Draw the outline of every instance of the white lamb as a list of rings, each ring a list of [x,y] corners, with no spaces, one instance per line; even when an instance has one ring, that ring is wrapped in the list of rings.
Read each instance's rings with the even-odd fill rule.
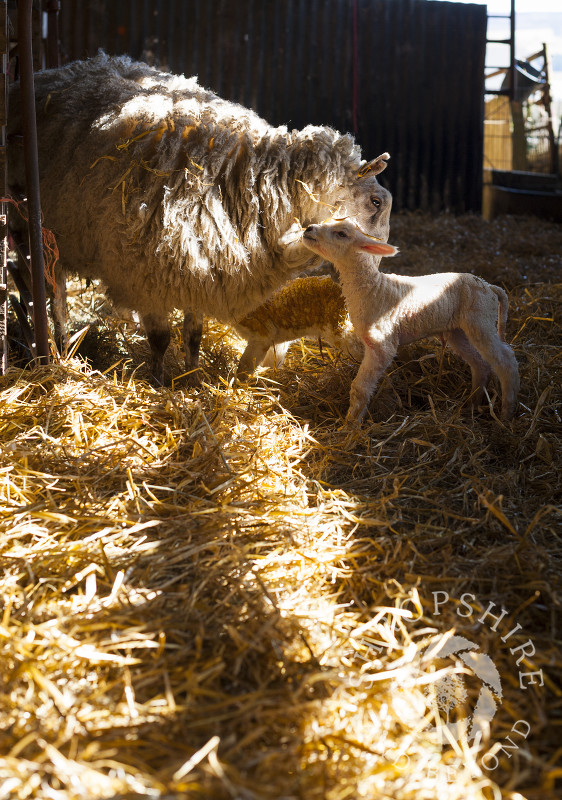
[[[237,372],[238,378],[244,378],[262,363],[281,365],[291,341],[305,337],[321,338],[359,361],[363,356],[363,347],[352,328],[340,286],[329,277],[302,277],[292,281],[276,293],[257,309],[232,326],[241,337],[247,340],[247,346],[240,360]],[[269,348],[275,348],[275,352],[268,353]]]
[[[482,402],[486,386],[493,370],[499,378],[502,392],[502,418],[509,421],[515,413],[519,383],[518,365],[513,351],[504,341],[508,299],[504,290],[468,273],[446,273],[411,277],[379,273],[380,256],[396,254],[397,249],[363,233],[356,223],[348,220],[330,220],[323,224],[310,225],[303,234],[303,245],[335,264],[339,272],[351,321],[357,334],[365,344],[365,354],[357,375],[352,384],[347,422],[360,421],[364,415],[376,384],[393,359],[399,346],[429,336],[439,336],[470,365],[472,373],[472,401],[476,406]]]

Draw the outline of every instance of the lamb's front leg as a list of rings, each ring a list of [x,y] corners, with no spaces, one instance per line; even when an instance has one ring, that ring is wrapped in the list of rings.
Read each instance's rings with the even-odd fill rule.
[[[249,376],[253,373],[262,362],[269,348],[269,340],[262,339],[259,336],[249,340],[243,354],[241,356],[237,370],[237,380],[247,380]]]
[[[274,345],[270,346],[262,362],[262,366],[280,368],[284,363],[288,351],[292,343],[291,341],[281,342]]]
[[[356,376],[351,386],[350,395],[350,406],[345,420],[346,424],[355,423],[360,423],[366,413],[369,401],[380,378],[395,356],[397,347],[387,342],[374,342],[367,336],[364,340],[365,344],[365,350],[363,359]]]

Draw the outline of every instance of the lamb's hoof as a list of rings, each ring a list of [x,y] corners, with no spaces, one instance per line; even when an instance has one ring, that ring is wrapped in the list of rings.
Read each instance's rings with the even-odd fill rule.
[[[361,412],[353,412],[349,411],[346,416],[344,422],[344,427],[349,428],[360,428],[363,418],[365,414],[365,411]]]
[[[350,426],[352,425],[359,426],[367,412],[367,403],[364,398],[352,388],[350,402],[347,414],[345,420],[345,424]]]

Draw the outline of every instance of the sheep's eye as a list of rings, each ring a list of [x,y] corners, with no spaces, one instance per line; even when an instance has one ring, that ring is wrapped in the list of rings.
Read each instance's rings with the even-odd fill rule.
[[[350,237],[343,231],[336,231],[336,236],[341,239],[347,239]]]
[[[370,200],[373,206],[378,209],[381,205],[381,200],[376,196],[371,196]]]

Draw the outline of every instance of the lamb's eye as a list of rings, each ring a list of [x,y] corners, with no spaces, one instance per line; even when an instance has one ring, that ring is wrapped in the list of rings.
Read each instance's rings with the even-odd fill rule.
[[[381,200],[376,196],[371,196],[370,200],[373,206],[378,209],[381,205]]]
[[[347,239],[349,238],[348,234],[343,231],[336,231],[336,236],[341,239]]]

